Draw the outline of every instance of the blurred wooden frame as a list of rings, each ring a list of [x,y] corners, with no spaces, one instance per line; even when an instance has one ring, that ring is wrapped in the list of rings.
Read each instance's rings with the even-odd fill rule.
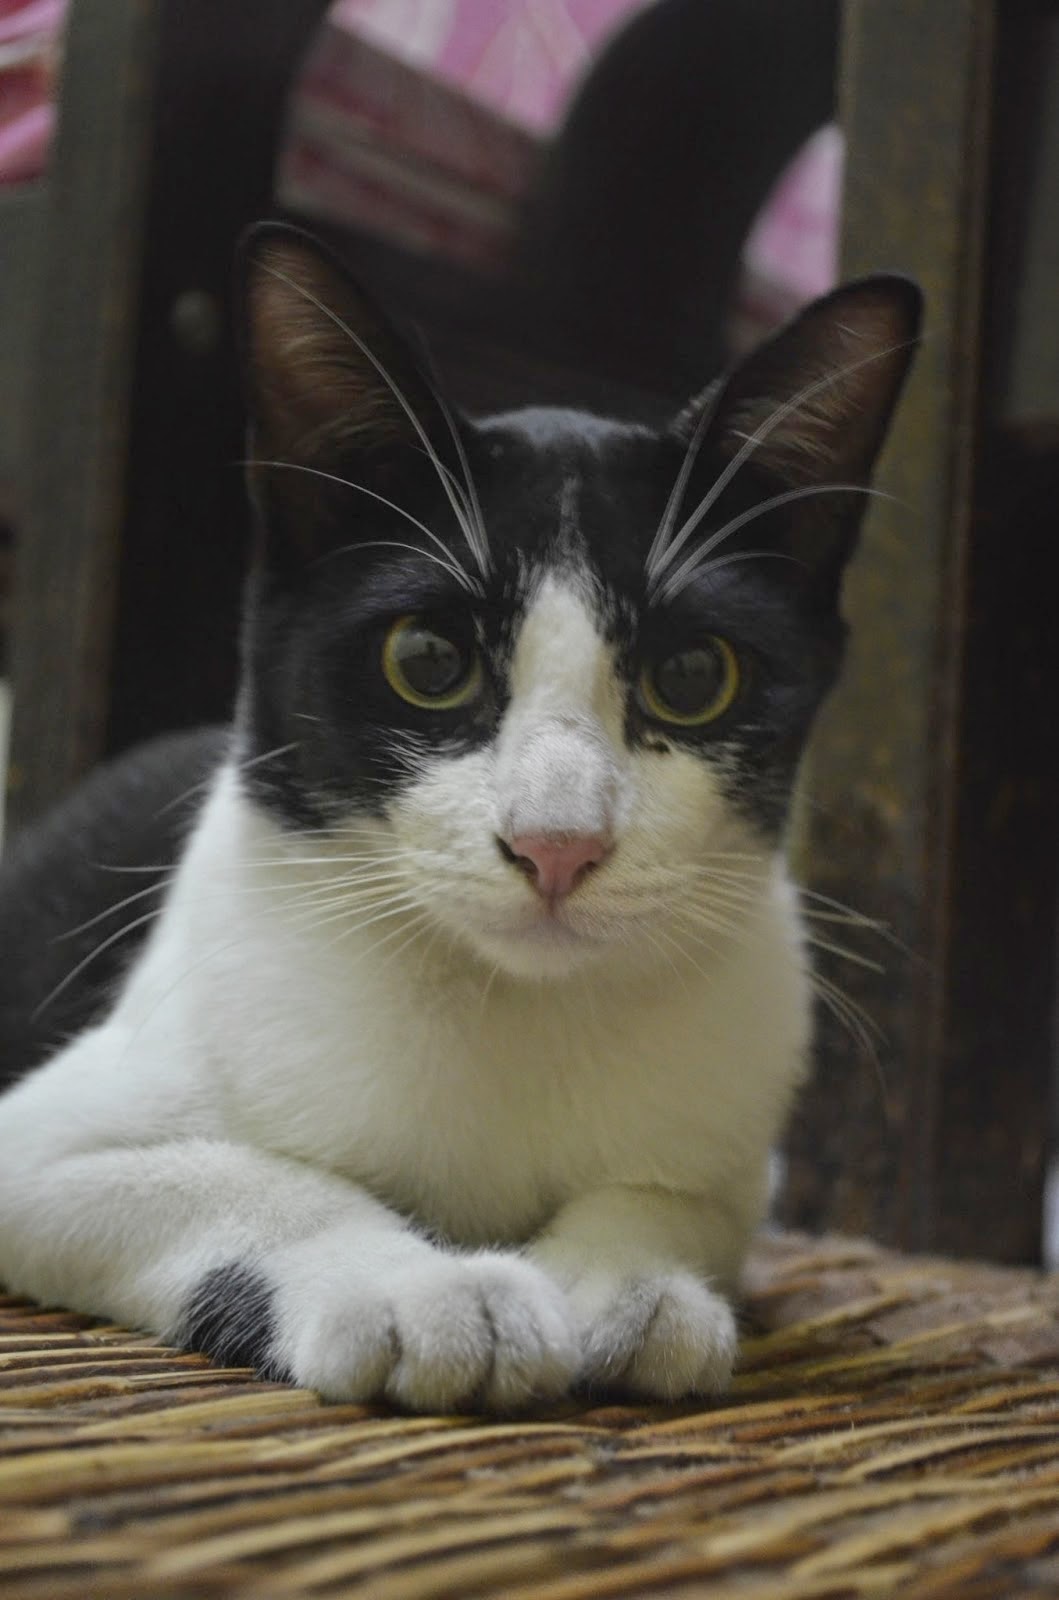
[[[843,924],[821,922],[819,934],[884,963],[885,977],[846,961],[826,962],[825,971],[882,1026],[877,1066],[823,1013],[818,1075],[796,1123],[788,1209],[800,1222],[868,1232],[905,1246],[1014,1261],[1038,1261],[1056,1046],[1056,912],[1059,883],[1059,631],[1055,624],[1059,428],[1014,426],[1001,410],[1035,155],[1049,0],[852,0],[846,7],[841,103],[849,146],[842,264],[848,275],[890,265],[915,275],[927,292],[927,335],[878,482],[898,499],[874,505],[847,596],[853,643],[848,673],[826,714],[809,771],[803,868],[814,887],[886,922],[900,943],[867,940]],[[1057,338],[1059,303],[1044,338]]]
[[[231,283],[233,246],[244,225],[269,211],[275,158],[290,81],[327,0],[106,0],[72,0],[64,52],[58,131],[47,178],[30,191],[0,202],[11,360],[4,372],[4,415],[19,424],[13,475],[19,537],[12,655],[16,691],[8,786],[8,820],[13,827],[37,815],[104,754],[171,725],[215,716],[228,701],[234,656],[232,625],[243,562],[242,411],[232,351]],[[202,529],[232,528],[223,548]]]

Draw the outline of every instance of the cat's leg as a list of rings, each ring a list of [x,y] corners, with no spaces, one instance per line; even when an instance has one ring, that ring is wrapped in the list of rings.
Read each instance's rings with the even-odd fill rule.
[[[542,1271],[513,1253],[456,1254],[436,1248],[389,1208],[334,1174],[245,1145],[192,1132],[176,1137],[188,1108],[156,1093],[152,1133],[149,1086],[128,1070],[125,1102],[114,1100],[113,1052],[102,1029],[0,1099],[0,1280],[41,1300],[105,1314],[231,1361],[249,1364],[342,1400],[385,1396],[419,1410],[473,1403],[504,1409],[565,1389],[577,1366],[577,1350],[571,1315],[560,1290]]]
[[[614,1385],[642,1395],[672,1399],[682,1395],[720,1393],[728,1384],[737,1349],[737,1329],[730,1301],[754,1219],[751,1206],[727,1206],[705,1197],[661,1189],[615,1186],[584,1194],[564,1206],[532,1247],[530,1255],[565,1290],[574,1309],[582,1348],[581,1379],[591,1384]]]

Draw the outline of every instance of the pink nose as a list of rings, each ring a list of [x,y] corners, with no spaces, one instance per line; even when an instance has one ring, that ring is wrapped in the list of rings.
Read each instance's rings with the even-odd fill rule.
[[[570,894],[593,868],[600,864],[610,852],[610,846],[604,838],[597,836],[567,835],[530,835],[511,838],[509,847],[519,866],[525,870],[538,893],[548,900],[558,900]]]

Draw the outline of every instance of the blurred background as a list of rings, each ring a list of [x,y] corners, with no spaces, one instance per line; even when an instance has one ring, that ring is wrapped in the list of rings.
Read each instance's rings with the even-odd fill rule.
[[[284,215],[325,235],[398,318],[418,327],[447,386],[469,411],[540,402],[576,403],[626,416],[661,417],[838,276],[891,268],[917,276],[928,294],[928,335],[879,480],[897,499],[874,510],[848,591],[853,659],[813,747],[795,845],[799,873],[813,889],[890,931],[841,926],[850,954],[826,959],[837,1003],[821,1017],[820,1069],[791,1134],[785,1212],[790,1221],[868,1232],[900,1245],[1029,1262],[1059,1251],[1059,1215],[1044,1229],[1055,1094],[1059,865],[1059,557],[1059,8],[1054,0],[242,0],[0,0],[0,641],[10,830],[29,822],[96,762],[160,731],[229,715],[247,523],[240,473],[243,422],[232,330],[232,256],[241,228],[259,216]]]

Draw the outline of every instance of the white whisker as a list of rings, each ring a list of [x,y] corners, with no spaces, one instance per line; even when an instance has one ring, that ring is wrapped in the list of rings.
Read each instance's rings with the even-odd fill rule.
[[[719,475],[693,514],[696,526],[715,503],[745,462],[787,417],[803,408],[816,394],[869,365],[914,346],[917,341],[903,341],[870,354],[824,375],[801,389],[789,400],[773,410],[755,433],[747,437],[742,445]],[[680,547],[678,543],[675,550],[672,545],[661,565],[663,570]],[[685,531],[682,527],[678,540]]]
[[[685,880],[689,874],[714,881],[748,882],[763,888],[770,882],[770,873],[762,868],[737,868],[720,865],[716,862],[702,862],[690,864],[680,869],[681,880]],[[742,858],[721,853],[720,860],[730,860],[744,859],[752,862],[761,859],[748,855]]]
[[[654,930],[657,936],[673,946],[677,951],[680,958],[689,965],[704,981],[708,981],[708,975],[699,963],[689,952],[687,948],[675,934],[670,930],[659,927]],[[716,948],[701,939],[700,943],[712,956],[717,954]],[[687,980],[684,973],[685,985]]]
[[[745,948],[750,944],[750,930],[745,923],[723,914],[725,908],[689,902],[678,909],[677,914],[687,921],[717,934],[723,939],[729,939]]]
[[[202,780],[171,799],[161,806],[154,814],[155,819],[162,816],[196,794],[207,791],[215,780],[217,767]],[[241,774],[297,749],[301,746],[296,742],[291,742],[248,759],[234,764],[234,770]]]
[[[457,496],[465,515],[471,516],[471,503],[466,489],[457,476],[446,464],[441,463],[441,469],[454,492]],[[424,454],[417,446],[418,453]]]
[[[329,895],[345,890],[383,885],[399,884],[406,881],[406,875],[399,871],[364,873],[346,873],[295,880],[271,881],[266,883],[234,884],[219,890],[210,899],[246,896],[271,896],[284,899],[291,895],[294,903],[312,902],[322,895]]]
[[[364,901],[347,900],[337,904],[337,909],[314,907],[300,917],[287,918],[288,925],[303,934],[311,934],[322,928],[346,919],[355,913],[359,918],[362,913],[380,913],[385,916],[411,910],[420,906],[421,902],[415,895],[409,894],[398,896],[383,892]],[[357,927],[370,925],[373,917],[366,922],[358,920]]]
[[[700,567],[697,561],[690,567],[679,584],[675,579],[654,597],[651,603],[655,603],[659,600],[672,601],[700,571],[704,573],[713,573],[729,565],[750,561],[771,560],[784,562],[805,568],[805,564],[796,557],[785,552],[756,550],[733,554],[707,561]]]
[[[446,929],[438,922],[433,933],[427,942],[422,953],[415,977],[417,982],[421,981],[431,954],[439,939],[446,935]]]
[[[417,546],[401,541],[375,539],[358,541],[330,553],[327,559],[352,552],[356,553],[371,548],[391,548],[408,551],[431,561],[447,572],[467,591],[480,597],[481,591],[462,569],[452,566],[442,558]]]
[[[480,1013],[484,1013],[488,1000],[489,995],[500,970],[500,963],[495,961],[492,965],[483,988],[480,1000]]]
[[[398,896],[393,886],[385,885],[370,889],[350,890],[340,894],[318,897],[303,894],[290,902],[286,902],[272,908],[275,915],[293,927],[306,926],[315,919],[321,917],[337,908],[341,911],[365,910],[391,902],[395,903]]]
[[[387,911],[379,912],[364,921],[343,929],[329,942],[326,948],[330,949],[367,928],[398,914],[404,918],[398,927],[373,942],[352,959],[361,960],[381,949],[411,928],[413,937],[427,924],[433,920],[432,914],[425,909],[409,919],[409,913],[406,907],[394,907]]]
[[[883,491],[865,486],[845,483],[807,486],[770,497],[730,520],[708,537],[657,589],[657,598],[670,601],[687,582],[709,553],[739,529],[767,513],[789,503],[824,494],[852,493],[893,501],[897,498]],[[706,513],[700,507],[684,526],[673,542],[668,555],[676,555]],[[773,554],[774,558],[792,560],[796,558],[777,552],[751,552],[708,564],[704,570],[712,570],[730,562]]]
[[[681,466],[673,485],[646,560],[645,567],[649,588],[653,585],[657,571],[666,559],[668,541],[692,471],[708,427],[716,412],[723,386],[717,383],[708,403],[704,406],[687,446]]]
[[[874,1039],[885,1042],[885,1036],[874,1020],[835,983],[814,971],[811,978],[813,989],[825,1006],[850,1035],[871,1064],[885,1107],[889,1110],[889,1091]]]
[[[118,913],[130,905],[154,894],[163,893],[173,877],[161,877],[154,883],[126,897],[60,935],[56,936],[49,942],[53,945],[65,942],[88,930]]]
[[[687,987],[687,977],[685,973],[681,972],[673,958],[660,941],[661,929],[652,930],[644,927],[641,931],[643,935],[659,954],[685,988]],[[671,937],[666,940],[680,950],[675,940]]]
[[[159,917],[163,908],[158,907],[118,929],[98,945],[71,970],[49,993],[37,1006],[32,1013],[32,1020],[37,1020],[40,1016],[75,980],[84,970],[122,938]]]
[[[480,546],[477,557],[483,577],[488,576],[489,568],[489,550],[488,539],[479,499],[463,441],[449,407],[439,392],[434,389],[433,396],[450,432],[466,485],[466,495],[469,502],[468,513],[477,530]]]
[[[301,472],[339,485],[364,495],[384,505],[417,529],[440,550],[447,559],[443,564],[464,588],[480,596],[482,592],[479,584],[461,565],[450,547],[428,526],[394,501],[360,484],[339,475],[296,462],[256,459],[244,464],[274,469]],[[390,541],[355,542],[329,554],[328,559],[336,555]],[[396,548],[419,550],[416,546],[400,544]]]
[[[830,953],[868,970],[881,974],[885,974],[886,968],[880,963],[829,941],[806,934],[806,942],[813,947]]]
[[[95,870],[116,874],[134,875],[139,874],[169,874],[173,872],[175,862],[171,860],[165,863],[125,865],[114,864],[103,862],[93,862],[87,863]]]
[[[423,911],[420,916],[404,926],[407,930],[406,936],[392,951],[383,964],[383,968],[390,966],[410,945],[416,942],[433,920],[431,911]],[[402,930],[396,930],[372,947],[371,954],[383,947]]]
[[[281,866],[311,866],[331,868],[344,865],[377,867],[394,861],[407,859],[407,850],[398,850],[377,854],[371,850],[353,854],[340,854],[328,852],[309,856],[288,854],[285,847],[281,846],[274,855],[243,856],[239,865],[264,869]]]

